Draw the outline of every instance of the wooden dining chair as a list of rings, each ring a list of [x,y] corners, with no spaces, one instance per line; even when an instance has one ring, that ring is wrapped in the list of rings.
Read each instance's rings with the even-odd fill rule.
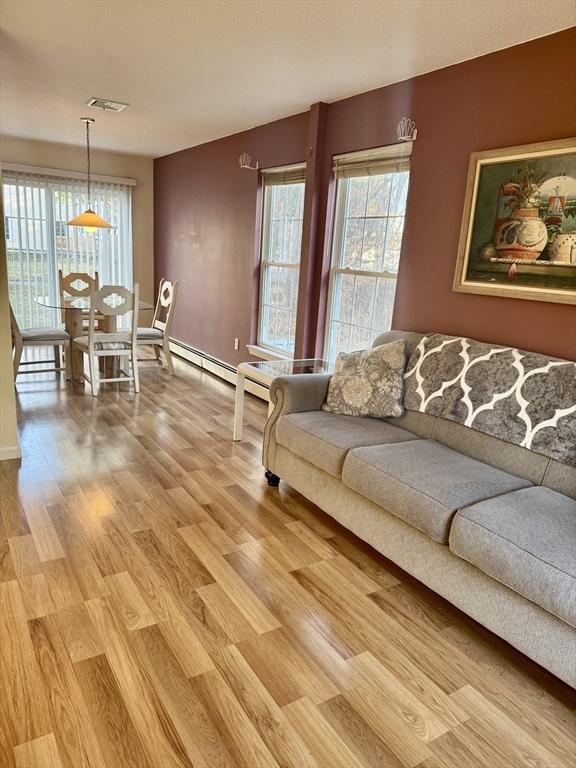
[[[67,332],[59,328],[36,328],[20,329],[11,306],[10,307],[10,315],[13,352],[13,362],[14,380],[20,374],[32,374],[48,372],[65,372],[66,380],[70,379],[70,337]],[[53,347],[54,358],[45,360],[21,360],[24,347]],[[53,364],[54,367],[29,370],[19,370],[23,365]],[[62,358],[60,352],[62,346],[64,350],[64,366],[62,366]]]
[[[91,292],[87,334],[73,339],[72,342],[83,354],[88,356],[89,376],[84,373],[84,379],[90,383],[93,396],[98,396],[101,382],[114,382],[133,381],[135,392],[139,392],[139,384],[137,358],[137,327],[139,286],[135,283],[133,293],[122,286],[108,285]],[[131,329],[125,330],[99,331],[96,324],[98,316],[102,316],[107,321],[110,317],[114,320],[132,311]],[[128,370],[122,368],[113,372],[121,375],[104,378],[100,373],[99,366],[100,358],[126,358]]]
[[[62,322],[64,322],[64,303],[67,298],[71,297],[75,298],[80,297],[89,297],[92,290],[99,290],[99,274],[96,270],[94,277],[87,273],[79,272],[72,272],[64,275],[62,269],[59,269],[59,289],[62,306]],[[83,323],[87,328],[88,320],[89,310],[87,309],[82,311],[83,317]]]
[[[162,366],[160,347],[163,353],[167,369],[170,375],[175,375],[169,345],[170,334],[176,302],[178,283],[163,278],[160,282],[157,300],[151,326],[147,327],[139,327],[137,333],[138,346],[152,345],[156,356],[157,363]]]

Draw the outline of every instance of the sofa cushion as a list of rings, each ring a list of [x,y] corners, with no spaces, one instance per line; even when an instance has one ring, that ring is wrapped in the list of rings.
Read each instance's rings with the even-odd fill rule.
[[[417,435],[377,419],[343,416],[320,411],[288,414],[280,418],[277,427],[277,440],[279,444],[318,467],[333,475],[340,477],[346,455],[351,448],[394,442],[419,440]]]
[[[490,576],[572,625],[576,627],[576,501],[562,494],[544,487],[531,487],[481,502],[460,510],[454,518],[450,532],[449,542],[451,551],[471,563]]]
[[[457,510],[478,501],[531,485],[527,481],[466,456],[431,440],[419,440],[404,443],[358,448],[350,451],[344,464],[342,479],[346,485],[441,543],[447,543],[451,521]]]

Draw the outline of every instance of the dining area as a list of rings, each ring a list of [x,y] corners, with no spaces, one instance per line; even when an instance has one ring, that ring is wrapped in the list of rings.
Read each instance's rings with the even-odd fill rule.
[[[139,369],[150,364],[150,359],[138,359],[138,351],[149,347],[153,352],[152,365],[163,367],[169,375],[175,375],[169,344],[170,332],[176,304],[177,283],[161,278],[155,304],[140,300],[139,284],[135,283],[132,287],[114,284],[100,284],[98,272],[64,272],[59,268],[57,279],[57,291],[52,291],[52,295],[38,295],[33,297],[34,302],[57,321],[52,326],[21,328],[10,305],[14,380],[23,375],[49,373],[64,377],[66,381],[75,384],[87,382],[94,397],[98,397],[102,385],[128,383],[137,394],[140,390]]]

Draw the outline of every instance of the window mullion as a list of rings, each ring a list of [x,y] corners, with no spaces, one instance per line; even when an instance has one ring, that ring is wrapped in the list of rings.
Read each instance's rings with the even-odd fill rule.
[[[348,220],[349,196],[349,183],[347,179],[341,187],[339,183],[337,191],[337,211],[335,224],[334,255],[332,260],[335,267],[342,268],[343,262],[343,246],[346,224]]]
[[[262,260],[262,266],[272,267],[285,268],[298,270],[300,265],[297,263],[291,263]]]
[[[360,267],[362,268],[364,261],[364,246],[366,230],[366,226],[368,206],[368,202],[370,194],[371,184],[371,177],[368,177],[368,183],[366,191],[366,195],[364,205],[364,214],[362,218],[363,225],[362,240],[360,258]]]
[[[353,285],[351,305],[351,313],[350,318],[346,321],[351,327],[352,321],[355,315],[355,308],[356,292],[358,275],[354,275],[353,281]],[[351,336],[350,332],[348,339],[347,351],[349,352],[350,350]]]
[[[333,268],[334,272],[343,274],[354,275],[369,277],[397,278],[396,273],[392,273],[384,271],[355,270],[348,268]]]
[[[375,319],[377,303],[378,278],[373,278],[374,285],[372,299],[372,309],[370,323],[370,330],[374,331],[375,327]]]

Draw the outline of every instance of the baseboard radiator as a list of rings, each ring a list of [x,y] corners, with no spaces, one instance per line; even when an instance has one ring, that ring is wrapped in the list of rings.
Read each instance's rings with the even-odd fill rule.
[[[200,368],[236,386],[236,368],[228,363],[212,356],[185,343],[172,337],[170,340],[170,348],[171,352]],[[266,387],[246,379],[245,384],[245,390],[267,402],[269,401],[269,389]]]

